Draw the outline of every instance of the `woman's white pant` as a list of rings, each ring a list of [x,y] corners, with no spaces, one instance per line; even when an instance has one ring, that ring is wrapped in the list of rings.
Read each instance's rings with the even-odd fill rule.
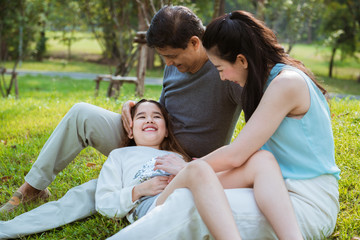
[[[148,239],[160,240],[163,239],[212,239],[210,234],[196,209],[191,192],[187,189],[177,189],[165,202],[163,205],[156,207],[146,215],[110,238],[110,240],[119,239]],[[322,239],[328,236],[332,233],[336,223],[337,214],[339,210],[338,197],[338,184],[336,178],[330,175],[325,175],[314,179],[306,180],[285,180],[300,228],[305,239]],[[252,189],[231,189],[225,191],[233,212],[234,217],[241,235],[242,239],[277,239],[271,227],[256,205]]]

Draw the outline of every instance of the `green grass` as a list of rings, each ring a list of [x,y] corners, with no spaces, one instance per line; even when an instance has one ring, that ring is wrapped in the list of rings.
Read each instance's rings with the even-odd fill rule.
[[[130,84],[125,84],[118,100],[105,98],[106,87],[104,83],[101,87],[99,97],[94,99],[94,83],[87,81],[73,80],[69,78],[60,78],[20,76],[19,80],[20,98],[16,100],[13,96],[6,99],[0,98],[0,203],[5,203],[16,189],[23,183],[23,179],[36,159],[42,147],[56,126],[73,104],[81,101],[91,103],[115,112],[119,112],[123,102],[129,99],[137,99],[134,93],[134,86]],[[360,168],[360,101],[344,99],[346,100],[331,100],[332,118],[336,149],[336,162],[342,171],[339,183],[340,199],[340,205],[341,211],[338,217],[336,228],[333,235],[330,239],[350,239],[356,236],[360,236],[360,186],[359,182]],[[69,224],[60,228],[29,236],[23,239],[68,239],[70,235],[72,239],[103,239],[112,235],[128,224],[126,220],[115,220],[106,218],[98,214],[80,221]],[[66,193],[70,188],[86,182],[97,177],[102,164],[107,159],[95,150],[87,147],[65,170],[63,170],[49,187],[52,194],[50,201],[58,199]],[[158,99],[162,86],[146,86],[145,98]],[[41,204],[37,203],[26,207],[22,207],[7,216],[0,216],[0,220],[10,219]],[[237,135],[244,123],[242,116],[238,123],[234,136]],[[96,167],[87,167],[88,162],[95,163]]]
[[[65,72],[79,72],[101,74],[110,74],[109,66],[104,64],[99,64],[91,62],[85,62],[77,60],[69,61],[62,59],[48,59],[40,62],[29,60],[23,62],[19,65],[17,69],[20,70],[44,71]],[[163,74],[163,70],[158,68],[146,71],[146,77],[151,77],[162,78]],[[8,69],[11,70],[15,64],[12,62],[7,62],[3,65]],[[130,70],[129,76],[136,76],[136,68]],[[111,66],[111,72],[114,72],[115,68]]]
[[[100,46],[93,36],[92,32],[84,32],[80,33],[78,31],[75,35],[76,39],[72,42],[71,49],[72,54],[77,55],[83,55],[87,54],[92,55],[102,55],[102,50]],[[48,32],[47,35],[48,40],[47,41],[47,55],[51,56],[56,55],[62,55],[67,53],[68,49],[66,45],[61,40],[62,36],[62,32]]]
[[[320,46],[313,44],[296,44],[292,50],[290,56],[303,62],[315,75],[323,77],[328,77],[328,69],[331,50],[327,47]],[[340,52],[337,52],[334,65],[333,72],[333,77],[338,78],[350,80],[356,80],[359,75],[360,77],[360,59],[356,60],[357,59],[351,58],[341,59]],[[360,54],[358,52],[357,57],[360,58]]]

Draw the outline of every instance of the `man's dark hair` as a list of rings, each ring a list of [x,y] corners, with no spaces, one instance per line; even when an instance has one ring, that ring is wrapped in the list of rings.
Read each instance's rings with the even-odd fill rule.
[[[154,48],[162,48],[166,47],[179,48],[186,49],[186,48],[191,37],[196,36],[201,39],[205,29],[203,25],[201,20],[189,9],[185,7],[181,6],[165,6],[157,12],[153,18],[149,29],[146,34],[147,46]]]

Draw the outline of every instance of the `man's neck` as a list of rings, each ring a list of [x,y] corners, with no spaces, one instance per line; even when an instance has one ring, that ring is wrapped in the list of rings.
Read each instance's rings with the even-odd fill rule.
[[[205,49],[202,49],[201,53],[200,51],[200,55],[198,61],[194,65],[191,71],[189,72],[192,74],[194,74],[200,70],[208,60],[208,57],[206,53]]]

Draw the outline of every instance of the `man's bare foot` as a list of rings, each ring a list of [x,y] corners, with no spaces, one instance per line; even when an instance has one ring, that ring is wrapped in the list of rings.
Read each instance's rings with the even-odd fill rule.
[[[43,190],[39,190],[33,187],[29,184],[26,181],[13,195],[11,199],[5,204],[0,208],[0,214],[3,213],[12,211],[18,207],[21,203],[23,204],[36,201],[39,200],[46,200],[50,197],[50,193],[47,189]]]

